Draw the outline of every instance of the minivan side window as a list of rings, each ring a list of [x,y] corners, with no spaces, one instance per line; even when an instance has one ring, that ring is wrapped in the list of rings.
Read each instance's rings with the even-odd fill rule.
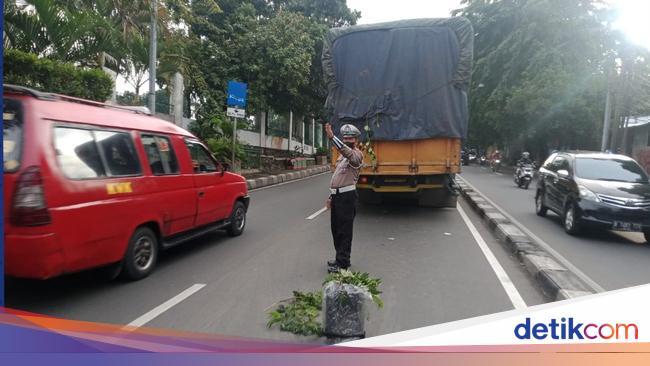
[[[72,179],[85,179],[102,177],[106,175],[92,132],[88,130],[64,127],[56,127],[54,137],[57,160],[65,176]]]
[[[557,156],[553,162],[553,168],[552,170],[556,172],[560,170],[565,170],[569,172],[571,172],[570,165],[568,160],[566,156]]]
[[[186,144],[190,152],[193,168],[194,173],[209,173],[216,172],[217,168],[209,152],[201,145],[197,143],[189,141],[186,141]]]
[[[543,168],[550,170],[553,170],[553,164],[552,166],[553,161],[557,155],[558,154],[554,153],[553,154],[549,156],[545,162],[543,164]]]
[[[108,131],[94,131],[95,137],[106,163],[107,171],[110,176],[124,176],[137,175],[141,173],[141,169],[131,136],[127,133]]]
[[[154,175],[160,175],[179,174],[179,168],[173,148],[168,137],[149,135],[142,135],[141,139],[144,146],[149,164]]]
[[[22,110],[22,105],[20,101],[12,99],[5,99],[3,107],[3,155],[4,171],[9,173],[17,171],[20,165],[22,146],[23,125]]]

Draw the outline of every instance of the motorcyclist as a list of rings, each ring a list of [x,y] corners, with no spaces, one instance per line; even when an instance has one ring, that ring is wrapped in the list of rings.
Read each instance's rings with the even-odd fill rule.
[[[501,153],[498,149],[494,151],[491,156],[491,162],[493,163],[497,160],[502,160],[502,155]]]
[[[533,161],[530,157],[530,153],[528,152],[523,152],[521,157],[517,162],[517,166],[520,167],[526,165],[533,165]]]

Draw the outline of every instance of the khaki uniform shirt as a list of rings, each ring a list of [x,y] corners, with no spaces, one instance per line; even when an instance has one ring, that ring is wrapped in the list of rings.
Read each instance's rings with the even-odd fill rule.
[[[357,148],[352,149],[345,145],[338,150],[340,154],[337,160],[336,165],[330,184],[330,188],[339,188],[356,184],[358,180],[361,168],[363,164],[363,153]]]

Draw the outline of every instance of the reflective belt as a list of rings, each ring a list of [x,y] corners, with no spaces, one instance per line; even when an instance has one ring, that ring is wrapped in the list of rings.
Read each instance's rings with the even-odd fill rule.
[[[356,186],[354,185],[351,185],[342,187],[336,188],[330,188],[330,193],[332,194],[336,194],[343,193],[355,190],[356,188]]]

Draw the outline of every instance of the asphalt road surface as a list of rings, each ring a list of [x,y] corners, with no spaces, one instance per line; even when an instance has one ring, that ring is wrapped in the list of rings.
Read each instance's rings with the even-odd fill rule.
[[[164,253],[155,272],[149,277],[137,282],[101,282],[90,271],[45,281],[7,280],[6,298],[8,307],[70,319],[164,328],[258,338],[306,341],[321,341],[266,328],[267,310],[277,302],[290,297],[293,290],[319,290],[326,274],[326,260],[334,257],[329,224],[329,211],[322,210],[327,193],[329,173],[277,186],[252,191],[246,231],[241,237],[231,238],[224,234],[210,235]],[[396,203],[379,206],[361,206],[356,219],[351,268],[382,279],[384,309],[372,309],[366,336],[379,335],[539,304],[547,301],[514,257],[495,241],[471,209],[459,201],[459,209],[431,209]],[[546,223],[560,233],[552,219]]]
[[[474,165],[463,167],[462,177],[531,232],[541,239],[557,252],[574,265],[582,272],[605,290],[611,290],[650,283],[650,246],[644,243],[643,234],[591,230],[574,237],[564,233],[560,217],[549,210],[547,217],[539,217],[534,212],[534,198],[537,181],[533,182],[527,191],[516,187],[510,174],[494,174],[491,170]]]

